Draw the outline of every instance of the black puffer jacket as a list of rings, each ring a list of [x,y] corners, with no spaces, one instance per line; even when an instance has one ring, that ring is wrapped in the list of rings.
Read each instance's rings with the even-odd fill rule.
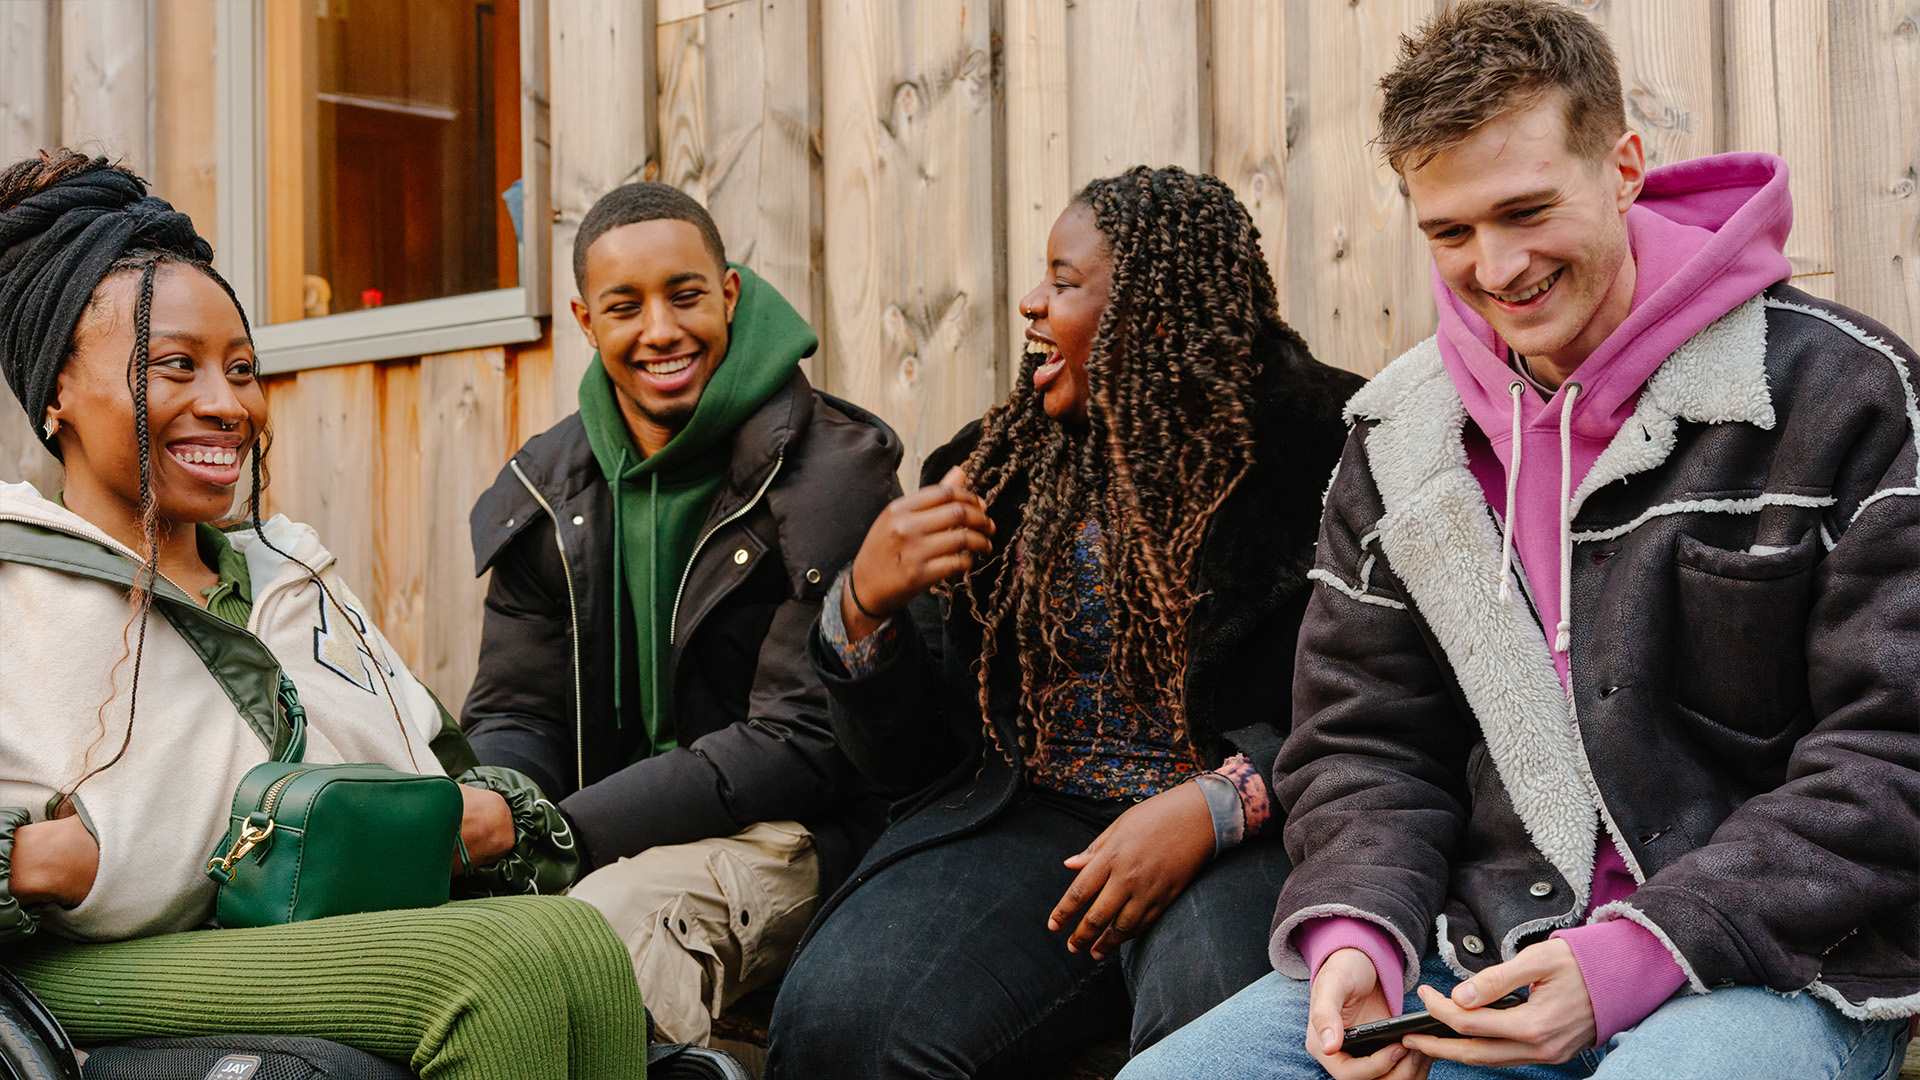
[[[481,761],[518,768],[538,781],[573,821],[593,866],[655,846],[729,835],[757,821],[797,819],[813,831],[822,859],[823,889],[840,880],[878,830],[883,810],[833,743],[825,691],[806,660],[806,639],[825,591],[897,488],[901,443],[884,422],[858,407],[816,391],[798,374],[735,431],[727,475],[707,515],[676,602],[672,649],[676,749],[641,761],[647,729],[631,696],[621,718],[613,716],[613,585],[611,496],[577,413],[527,443],[475,505],[471,520],[477,574],[491,569],[478,674],[463,710],[463,724]],[[632,655],[624,681],[638,684]]]
[[[1256,456],[1252,468],[1213,518],[1200,557],[1200,598],[1190,618],[1187,698],[1190,733],[1210,766],[1241,752],[1264,770],[1270,766],[1289,726],[1287,705],[1296,635],[1307,597],[1323,486],[1345,437],[1340,405],[1363,383],[1358,376],[1317,363],[1299,346],[1274,338],[1259,345],[1266,358],[1255,416]],[[1022,773],[986,747],[971,664],[980,653],[981,629],[965,610],[922,597],[908,611],[914,625],[884,668],[852,680],[815,628],[811,641],[815,666],[831,692],[834,728],[848,756],[882,789],[902,797],[889,828],[848,883],[821,908],[817,927],[848,892],[899,858],[981,827],[1008,806],[1024,781]],[[989,711],[1003,746],[1017,746],[1017,663],[1010,629],[1003,638],[990,676]],[[932,483],[965,458],[979,438],[977,421],[927,458],[922,483]],[[1000,537],[1013,535],[1026,496],[1011,485],[990,511]],[[1252,843],[1283,859],[1276,829]]]
[[[1408,955],[1408,980],[1431,943],[1456,968],[1475,971],[1583,916],[1599,834],[1615,846],[1642,886],[1598,914],[1634,919],[1666,943],[1696,993],[1732,983],[1814,993],[1856,1018],[1908,1016],[1920,1009],[1920,519],[1915,355],[1882,326],[1790,287],[1772,287],[1678,349],[1649,380],[1634,412],[1593,468],[1573,505],[1571,699],[1563,692],[1537,618],[1521,591],[1500,601],[1501,536],[1462,448],[1464,407],[1431,340],[1397,361],[1349,405],[1357,423],[1329,498],[1312,602],[1302,629],[1294,703],[1297,727],[1279,762],[1287,846],[1297,861],[1277,908],[1272,950],[1280,971],[1306,976],[1291,930],[1318,914],[1361,915],[1390,928]]]

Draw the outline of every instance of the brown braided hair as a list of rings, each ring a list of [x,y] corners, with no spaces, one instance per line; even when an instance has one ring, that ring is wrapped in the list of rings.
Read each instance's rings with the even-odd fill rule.
[[[1012,481],[1023,478],[1029,490],[1019,523],[993,555],[955,586],[984,632],[976,679],[987,740],[1011,760],[987,714],[990,663],[998,649],[997,633],[1011,621],[1020,668],[1020,758],[1031,767],[1046,755],[1055,710],[1048,694],[1071,668],[1062,655],[1079,599],[1049,575],[1070,561],[1076,536],[1089,520],[1100,526],[1113,638],[1107,669],[1136,705],[1157,706],[1191,748],[1185,703],[1188,618],[1196,600],[1197,564],[1209,522],[1252,464],[1254,439],[1251,411],[1261,363],[1254,342],[1264,334],[1299,340],[1279,317],[1276,291],[1251,217],[1229,188],[1215,177],[1143,166],[1089,183],[1072,201],[1090,210],[1113,264],[1112,282],[1087,361],[1090,397],[1084,429],[1049,420],[1031,380],[1043,356],[1029,351],[1010,396],[985,414],[978,443],[962,466],[970,484],[991,506]]]

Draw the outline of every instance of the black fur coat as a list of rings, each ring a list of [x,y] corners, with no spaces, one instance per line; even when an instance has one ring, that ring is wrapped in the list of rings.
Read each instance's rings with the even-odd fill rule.
[[[1255,411],[1256,447],[1253,467],[1215,516],[1203,544],[1199,577],[1202,594],[1190,622],[1187,701],[1190,733],[1209,766],[1242,752],[1272,781],[1273,764],[1289,726],[1295,639],[1307,603],[1324,488],[1347,439],[1341,409],[1362,379],[1319,363],[1291,339],[1274,336],[1260,342],[1266,357]],[[980,628],[965,611],[923,596],[908,612],[915,626],[884,667],[852,680],[815,629],[809,644],[814,663],[829,691],[834,732],[843,750],[877,787],[899,798],[891,824],[850,881],[822,907],[821,920],[849,890],[897,859],[980,827],[1003,811],[1024,782],[1021,772],[984,744],[972,664],[980,651]],[[989,676],[989,709],[1003,746],[1015,746],[1018,668],[1009,630]],[[927,458],[921,482],[929,485],[965,459],[980,435],[976,421]],[[1010,488],[991,509],[1000,536],[1012,535],[1025,499]],[[1256,841],[1283,858],[1275,826]]]

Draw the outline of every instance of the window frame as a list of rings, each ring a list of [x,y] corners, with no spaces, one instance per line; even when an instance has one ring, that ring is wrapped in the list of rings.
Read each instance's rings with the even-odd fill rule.
[[[265,325],[256,321],[266,313],[267,223],[266,18],[261,0],[216,0],[216,122],[219,246],[215,262],[256,322],[252,331],[263,375],[277,375],[302,370],[536,341],[542,336],[541,319],[550,314],[551,220],[547,91],[547,0],[520,0],[520,147],[523,208],[517,286]]]

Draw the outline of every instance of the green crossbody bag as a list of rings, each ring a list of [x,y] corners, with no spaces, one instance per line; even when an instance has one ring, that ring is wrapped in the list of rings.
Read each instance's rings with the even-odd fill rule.
[[[458,849],[463,800],[457,784],[448,777],[411,774],[379,764],[303,765],[307,719],[284,682],[282,696],[292,731],[286,749],[275,760],[250,768],[235,791],[229,829],[209,859],[206,872],[218,885],[214,922],[224,929],[275,925],[345,914],[442,905],[450,899],[452,862]]]

